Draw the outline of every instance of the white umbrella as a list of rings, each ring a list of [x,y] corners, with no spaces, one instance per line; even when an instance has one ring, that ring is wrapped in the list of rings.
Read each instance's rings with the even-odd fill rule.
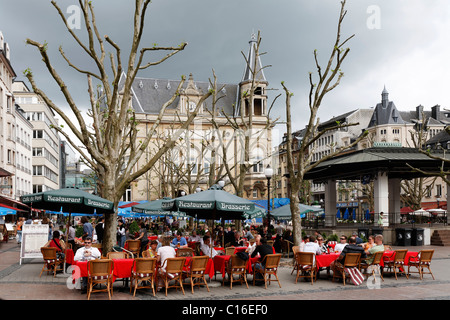
[[[429,212],[421,208],[421,209],[415,211],[409,214],[413,215],[424,216],[430,217],[432,214]]]
[[[446,210],[439,208],[437,209],[432,209],[426,210],[429,212],[435,215],[439,215],[444,216],[446,212]]]

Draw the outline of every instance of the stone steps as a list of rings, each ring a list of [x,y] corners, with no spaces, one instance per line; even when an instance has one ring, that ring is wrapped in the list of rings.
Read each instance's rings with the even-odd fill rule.
[[[433,233],[433,234],[430,239],[430,243],[431,245],[440,246],[450,246],[450,230],[435,230]]]

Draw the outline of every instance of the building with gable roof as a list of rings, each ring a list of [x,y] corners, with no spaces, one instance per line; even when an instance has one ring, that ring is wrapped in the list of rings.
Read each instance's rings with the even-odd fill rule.
[[[124,199],[125,201],[152,200],[166,196],[180,196],[183,192],[187,194],[206,189],[221,179],[225,180],[227,191],[234,192],[229,176],[236,177],[238,173],[238,164],[243,163],[251,166],[245,177],[244,197],[251,199],[263,199],[267,197],[267,181],[264,175],[264,169],[270,161],[272,145],[272,125],[268,113],[266,88],[268,83],[265,77],[260,59],[256,51],[256,37],[252,36],[249,45],[248,58],[241,81],[236,83],[218,83],[215,102],[211,96],[201,105],[194,121],[179,139],[179,143],[170,151],[166,153],[151,170],[132,183]],[[166,109],[153,140],[136,166],[140,167],[158,150],[168,136],[173,135],[194,109],[203,95],[213,89],[213,84],[208,81],[197,81],[191,73],[176,96],[176,92],[181,80],[136,77],[132,85],[132,93],[131,106],[136,114],[135,118],[139,125],[138,140],[144,139],[157,119],[163,105],[175,95],[175,99]],[[250,146],[247,154],[244,148],[245,134],[250,136]],[[224,166],[225,162],[229,164],[229,174]],[[123,85],[125,79],[123,75],[119,85]],[[214,128],[213,122],[217,123],[218,131]],[[253,85],[254,95],[249,94]]]

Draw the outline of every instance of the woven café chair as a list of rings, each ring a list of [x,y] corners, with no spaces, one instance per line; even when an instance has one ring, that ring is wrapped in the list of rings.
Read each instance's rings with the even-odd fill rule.
[[[226,247],[225,250],[225,255],[233,255],[235,250],[235,247],[233,246],[228,246],[230,247]]]
[[[242,284],[244,281],[248,289],[249,289],[246,276],[246,267],[247,261],[241,259],[237,256],[235,255],[231,255],[229,262],[226,267],[226,272],[228,276],[230,283],[230,289],[232,289],[232,286],[233,282],[239,282]],[[222,286],[223,286],[225,281],[225,277],[223,277]],[[237,274],[238,278],[236,281],[234,278],[235,274],[236,276]]]
[[[133,254],[133,258],[138,257],[139,257],[141,242],[140,240],[127,240],[125,245],[129,251]]]
[[[266,244],[272,246],[273,248],[273,245],[274,241],[272,240],[268,240],[267,239]]]
[[[315,254],[311,252],[297,252],[295,255],[296,262],[297,268],[296,267],[297,272],[295,284],[296,282],[297,284],[298,278],[310,278],[311,282],[311,285],[313,285],[313,282],[316,278],[316,270],[315,266],[314,259]]]
[[[113,260],[109,259],[97,259],[88,261],[88,269],[87,267],[88,275],[88,283],[87,296],[89,301],[91,293],[100,292],[107,292],[110,300],[113,293],[113,283],[112,279],[113,265]],[[102,288],[102,284],[106,286],[106,288]],[[96,286],[96,289],[93,287]]]
[[[136,291],[138,289],[152,289],[153,295],[155,297],[155,289],[154,284],[157,261],[157,258],[136,258],[133,263],[131,280],[130,287],[130,294],[133,287],[134,289],[133,297],[135,297]],[[139,284],[144,282],[150,283],[147,285],[139,286]]]
[[[124,252],[108,252],[107,255],[107,259],[127,259],[128,257],[128,253]]]
[[[290,241],[285,239],[282,239],[281,242],[281,249],[283,256],[283,258],[286,254],[288,258],[290,257],[291,249],[291,248],[294,244]]]
[[[418,271],[412,273],[419,273],[421,281],[422,279],[423,281],[423,275],[425,274],[429,274],[432,276],[433,280],[435,280],[434,276],[431,271],[430,266],[431,262],[434,252],[434,250],[422,250],[418,253],[417,257],[410,257],[410,258],[407,265],[408,265],[408,269],[407,276],[411,274],[410,268],[413,267],[417,268]],[[428,268],[428,272],[424,272],[424,268]]]
[[[205,285],[209,293],[210,291],[207,282],[205,278],[205,274],[207,265],[210,258],[207,256],[192,256],[188,270],[183,271],[183,278],[185,279],[189,278],[191,286],[192,294],[194,294],[194,286],[200,286]],[[202,279],[203,283],[199,281]]]
[[[343,264],[339,263],[335,263],[334,265],[332,282],[334,282],[335,277],[336,278],[341,278],[342,276],[344,286],[345,286],[346,278],[345,268],[357,268],[359,271],[360,260],[361,254],[359,253],[346,253],[345,256],[344,262]]]
[[[384,261],[384,267],[383,274],[390,273],[394,273],[396,280],[398,280],[397,275],[397,270],[402,273],[406,276],[405,269],[404,261],[407,253],[409,251],[406,249],[400,249],[394,251],[391,256],[387,257]]]
[[[268,281],[270,286],[271,281],[276,281],[271,279],[272,275],[275,276],[276,280],[278,283],[280,288],[282,287],[281,286],[277,273],[282,254],[269,254],[264,257],[263,261],[263,263],[265,259],[265,265],[263,269],[254,269],[253,284],[254,285],[255,285],[255,281],[264,281],[265,287],[266,290],[267,288],[267,283]],[[264,277],[261,279],[256,279],[256,275],[257,273],[261,274]]]
[[[380,270],[380,265],[383,255],[383,251],[379,251],[374,254],[372,262],[369,264],[361,261],[360,268],[363,272],[364,271],[363,275],[364,273],[368,278],[368,274],[369,268],[373,277],[374,275],[375,277],[375,270]],[[384,281],[384,279],[382,273],[380,272],[381,279]]]
[[[179,257],[193,257],[194,253],[192,252],[195,251],[191,248],[187,247],[182,247],[184,248],[178,248],[176,251],[176,256]]]
[[[293,254],[294,266],[291,272],[291,274],[292,276],[293,272],[297,270],[298,266],[297,262],[296,257],[295,258],[297,252],[300,252],[299,249],[301,247],[297,246],[293,246],[292,248]]]
[[[182,273],[186,258],[184,257],[177,257],[175,258],[167,258],[164,263],[161,267],[165,267],[165,272],[162,273],[161,277],[164,282],[165,288],[165,293],[167,298],[167,292],[169,288],[181,288],[183,295],[185,294],[182,281]],[[171,286],[169,282],[174,280],[175,284]]]
[[[41,252],[43,256],[44,262],[44,264],[40,274],[40,278],[43,272],[43,271],[47,271],[48,275],[49,271],[53,272],[55,278],[57,270],[58,271],[63,271],[63,269],[64,259],[58,259],[57,256],[57,248],[51,247],[41,247]]]

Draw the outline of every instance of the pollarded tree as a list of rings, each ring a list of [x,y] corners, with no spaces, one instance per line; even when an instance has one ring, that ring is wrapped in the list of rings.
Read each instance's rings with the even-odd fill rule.
[[[71,93],[68,86],[53,66],[47,53],[48,45],[27,38],[27,43],[37,48],[51,76],[59,87],[73,114],[68,114],[54,103],[48,95],[38,86],[32,73],[29,69],[24,72],[35,93],[39,95],[55,113],[61,117],[80,142],[81,146],[71,139],[67,132],[61,127],[56,128],[81,155],[84,161],[95,173],[97,177],[99,195],[114,202],[115,208],[131,182],[147,172],[167,150],[171,149],[180,135],[190,124],[196,116],[200,106],[211,94],[205,94],[199,101],[196,108],[178,130],[154,153],[146,158],[145,164],[138,167],[137,163],[145,153],[153,135],[157,130],[166,108],[175,100],[184,82],[183,76],[176,92],[169,101],[162,105],[157,119],[148,131],[145,139],[136,139],[138,131],[134,111],[131,106],[131,86],[139,71],[160,64],[185,48],[188,43],[183,43],[178,46],[161,47],[156,45],[146,47],[141,45],[145,19],[150,0],[135,0],[132,41],[127,60],[122,60],[122,50],[110,36],[101,37],[97,25],[92,1],[78,0],[88,40],[85,44],[71,28],[62,11],[55,1],[50,2],[56,9],[71,36],[94,65],[94,70],[84,70],[74,64],[60,46],[59,52],[71,68],[86,77],[90,103],[89,115],[93,124],[88,124]],[[112,215],[107,215],[105,220],[104,253],[111,251],[116,239],[116,230],[117,212]],[[163,57],[146,63],[146,53],[163,53]],[[107,54],[106,45],[111,46],[113,53]],[[120,77],[124,77],[123,85],[119,86]]]
[[[309,99],[309,121],[305,128],[302,140],[299,146],[297,162],[296,165],[293,160],[293,149],[291,117],[291,98],[294,93],[291,93],[282,81],[282,86],[285,92],[286,98],[286,116],[287,138],[286,148],[287,160],[287,166],[291,185],[290,194],[290,206],[292,217],[294,240],[295,245],[299,245],[301,241],[301,221],[299,209],[299,192],[304,182],[304,176],[312,169],[322,162],[345,150],[353,147],[363,138],[368,134],[365,132],[357,139],[352,143],[346,146],[336,148],[331,152],[317,161],[313,162],[312,158],[317,141],[328,132],[355,125],[359,123],[341,123],[337,122],[335,126],[330,126],[318,132],[319,120],[317,116],[320,105],[327,94],[338,86],[344,74],[341,70],[341,66],[351,49],[342,47],[355,35],[351,36],[342,41],[341,38],[341,27],[347,11],[345,9],[345,0],[341,4],[340,14],[338,22],[337,33],[329,59],[325,67],[321,66],[318,60],[317,50],[314,51],[314,55],[318,79],[317,83],[314,83],[313,74],[309,73],[310,86]]]

